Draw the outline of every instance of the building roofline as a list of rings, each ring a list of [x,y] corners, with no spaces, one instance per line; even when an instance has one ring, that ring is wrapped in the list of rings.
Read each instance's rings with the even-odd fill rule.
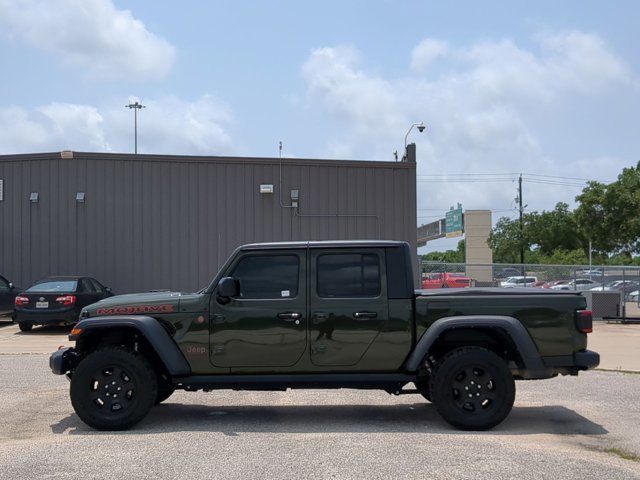
[[[199,163],[230,164],[258,164],[263,165],[267,164],[337,166],[345,166],[361,168],[383,168],[416,169],[416,163],[375,160],[350,160],[328,159],[295,158],[259,157],[211,156],[183,155],[134,154],[128,153],[79,152],[66,150],[61,152],[45,152],[21,154],[0,155],[0,162],[13,162],[57,160],[63,159],[68,160],[101,160],[147,162]]]

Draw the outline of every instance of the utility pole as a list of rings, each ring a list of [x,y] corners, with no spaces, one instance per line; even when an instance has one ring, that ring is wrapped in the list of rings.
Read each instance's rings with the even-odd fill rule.
[[[522,174],[520,174],[519,179],[519,191],[518,195],[519,203],[519,215],[520,237],[520,262],[522,266],[524,263],[524,238],[523,232],[524,234],[523,223],[523,209],[522,178]]]
[[[137,112],[139,109],[146,108],[146,106],[142,105],[137,100],[134,104],[130,103],[127,105],[125,105],[125,107],[130,109],[134,109],[134,154],[137,154]]]

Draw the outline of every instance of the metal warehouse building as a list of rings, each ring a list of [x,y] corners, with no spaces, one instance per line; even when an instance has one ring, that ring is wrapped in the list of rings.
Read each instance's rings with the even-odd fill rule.
[[[408,241],[416,249],[416,162],[339,161],[296,159],[110,154],[64,151],[51,153],[0,156],[0,274],[23,287],[44,276],[81,274],[95,277],[118,293],[163,289],[190,291],[206,286],[234,248],[244,243],[270,241],[344,239],[387,239]]]

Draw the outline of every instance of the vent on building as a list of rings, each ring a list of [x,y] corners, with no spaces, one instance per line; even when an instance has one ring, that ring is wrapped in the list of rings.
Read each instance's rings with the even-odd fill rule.
[[[73,157],[73,151],[69,150],[64,150],[60,152],[60,154],[61,158],[66,159],[72,159]]]

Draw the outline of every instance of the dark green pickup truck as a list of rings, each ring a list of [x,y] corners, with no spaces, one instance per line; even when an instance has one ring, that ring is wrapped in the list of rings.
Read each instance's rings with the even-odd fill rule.
[[[136,424],[157,404],[168,398],[177,389],[191,391],[221,389],[246,390],[285,390],[289,388],[330,388],[381,389],[393,394],[417,393],[430,400],[447,423],[462,429],[479,430],[493,428],[508,415],[514,403],[516,379],[541,379],[563,374],[575,375],[598,365],[599,355],[587,349],[587,334],[592,330],[592,319],[584,298],[573,292],[553,292],[536,289],[467,289],[415,290],[409,244],[389,241],[352,241],[348,242],[295,242],[245,245],[236,250],[206,290],[190,294],[170,292],[122,295],[106,299],[85,308],[70,336],[76,345],[53,353],[49,362],[54,373],[70,377],[70,396],[75,411],[82,420],[96,429],[121,430]]]

